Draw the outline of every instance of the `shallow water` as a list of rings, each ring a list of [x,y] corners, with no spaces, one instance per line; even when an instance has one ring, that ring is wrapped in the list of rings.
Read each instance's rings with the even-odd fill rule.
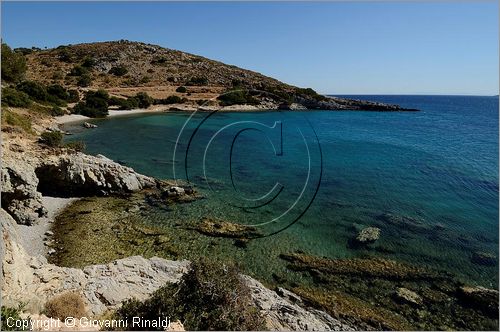
[[[335,258],[342,257],[375,256],[406,261],[448,271],[471,283],[498,288],[498,266],[482,266],[472,262],[472,254],[477,251],[492,253],[498,257],[498,98],[488,97],[432,96],[371,96],[366,98],[423,110],[417,113],[341,112],[324,111],[196,114],[175,113],[122,117],[95,121],[100,127],[88,131],[78,126],[67,126],[74,134],[67,140],[85,140],[88,153],[105,155],[142,173],[161,178],[190,179],[207,198],[190,204],[175,205],[171,211],[159,210],[144,214],[144,221],[169,228],[182,223],[196,223],[204,216],[212,216],[234,222],[256,225],[265,236],[250,243],[246,249],[236,248],[229,239],[214,247],[209,237],[184,231],[179,242],[187,243],[185,253],[193,252],[230,257],[244,263],[249,272],[266,280],[275,272],[287,273],[279,259],[278,254],[299,250],[315,255]],[[373,225],[381,229],[381,238],[367,249],[356,248],[348,245],[360,228]],[[397,217],[384,218],[383,213]]]

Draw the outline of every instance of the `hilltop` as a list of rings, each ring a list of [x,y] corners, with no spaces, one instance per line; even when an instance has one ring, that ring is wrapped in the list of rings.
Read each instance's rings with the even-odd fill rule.
[[[318,95],[313,89],[295,87],[253,71],[211,60],[204,57],[145,43],[122,40],[120,41],[100,42],[61,46],[48,50],[20,48],[15,50],[26,55],[27,64],[26,79],[46,84],[58,84],[66,88],[93,89],[105,89],[112,95],[120,97],[128,97],[138,92],[145,92],[154,98],[164,99],[170,96],[177,96],[192,104],[230,105],[237,104],[258,105],[271,108],[288,108],[329,109],[336,110],[340,109],[390,111],[405,110],[398,106]],[[220,97],[220,95],[234,90],[245,91]]]

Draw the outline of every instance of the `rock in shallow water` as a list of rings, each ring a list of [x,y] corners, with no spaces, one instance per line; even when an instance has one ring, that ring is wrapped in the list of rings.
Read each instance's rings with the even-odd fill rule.
[[[495,265],[497,261],[497,257],[493,254],[485,252],[474,252],[471,258],[472,262],[479,265],[488,266],[493,266]]]
[[[369,227],[365,228],[359,232],[356,238],[356,241],[361,244],[365,244],[372,243],[379,239],[380,235],[380,229],[375,227]]]
[[[396,291],[395,295],[397,300],[401,302],[410,304],[416,306],[421,306],[423,302],[422,297],[413,291],[410,290],[406,288],[398,288]]]

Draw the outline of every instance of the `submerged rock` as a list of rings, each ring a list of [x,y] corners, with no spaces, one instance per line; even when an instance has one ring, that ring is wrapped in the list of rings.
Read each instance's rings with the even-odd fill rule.
[[[486,266],[494,266],[497,262],[497,258],[494,254],[485,252],[481,252],[477,251],[479,252],[474,252],[471,258],[471,261],[476,264]]]
[[[372,243],[379,239],[380,235],[380,229],[375,227],[368,227],[363,229],[357,234],[356,241],[361,244],[367,244]]]
[[[412,305],[418,306],[422,305],[423,301],[421,296],[414,292],[406,288],[398,288],[396,291],[395,295],[397,300],[404,303],[408,303]]]
[[[488,289],[480,286],[476,287],[467,286],[459,287],[459,295],[465,303],[465,304],[474,308],[477,308],[494,318],[498,319],[499,311],[499,294],[498,290]]]
[[[240,239],[248,239],[257,237],[262,234],[254,227],[233,223],[225,221],[221,221],[209,218],[203,218],[201,221],[195,228],[197,231],[203,234],[216,237],[224,237]]]

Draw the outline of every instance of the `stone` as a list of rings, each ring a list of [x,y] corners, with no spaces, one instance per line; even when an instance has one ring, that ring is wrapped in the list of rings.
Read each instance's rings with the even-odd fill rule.
[[[365,244],[372,243],[379,239],[380,235],[380,229],[375,227],[368,227],[363,229],[357,234],[356,241],[361,244]]]
[[[471,261],[476,264],[478,265],[489,266],[494,266],[497,262],[497,258],[494,254],[490,253],[477,251],[472,254]]]
[[[410,304],[416,306],[421,306],[423,302],[422,297],[415,292],[410,290],[406,288],[398,288],[396,291],[395,295],[397,299],[401,302]]]
[[[499,291],[497,290],[484,288],[479,286],[475,287],[471,286],[463,286],[459,288],[458,293],[459,296],[465,304],[473,308],[477,308],[479,309],[491,317],[491,318],[498,319],[499,309]]]
[[[99,127],[96,125],[88,122],[84,122],[82,126],[85,128],[90,129]]]

